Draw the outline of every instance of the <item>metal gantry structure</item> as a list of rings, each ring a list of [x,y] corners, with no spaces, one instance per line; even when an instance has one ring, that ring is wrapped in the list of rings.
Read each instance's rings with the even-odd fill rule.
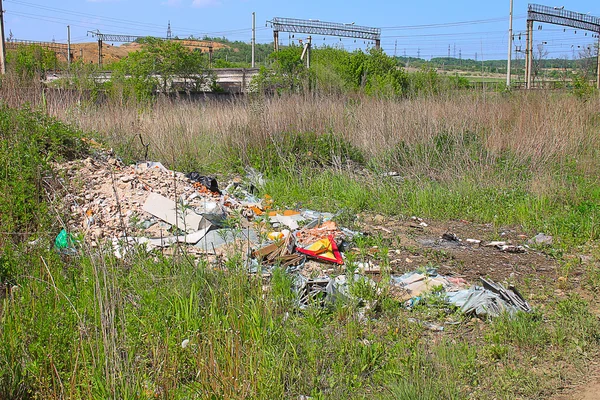
[[[114,34],[108,34],[102,33],[98,30],[93,31],[86,31],[93,37],[97,37],[98,47],[98,67],[101,67],[102,63],[102,52],[103,42],[106,41],[123,43],[127,43],[134,42],[139,39],[140,39],[146,36]]]
[[[567,10],[562,7],[552,7],[536,4],[528,4],[527,31],[526,56],[526,88],[531,90],[532,86],[533,52],[533,25],[534,21],[553,24],[594,32],[598,36],[597,75],[597,86],[600,90],[600,18],[595,16]]]
[[[350,23],[323,22],[318,20],[309,20],[275,17],[269,22],[273,28],[274,46],[275,51],[279,51],[279,32],[298,33],[302,33],[329,36],[345,37],[375,41],[375,48],[380,48],[381,40],[381,29],[372,27],[360,26]]]

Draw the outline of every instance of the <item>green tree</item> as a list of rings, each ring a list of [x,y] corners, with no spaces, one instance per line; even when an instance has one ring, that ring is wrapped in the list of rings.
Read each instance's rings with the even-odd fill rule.
[[[164,40],[153,38],[144,38],[139,41],[143,46],[141,50],[130,54],[114,65],[114,72],[111,84],[114,91],[121,88],[125,95],[134,94],[138,99],[150,96],[153,92],[169,92],[177,90],[194,91],[202,90],[213,83],[212,75],[209,70],[207,57],[198,51],[191,51],[180,43],[172,40]]]
[[[257,89],[262,91],[282,93],[283,92],[300,92],[308,87],[308,79],[309,75],[304,63],[300,58],[302,53],[302,47],[296,46],[292,46],[281,49],[280,51],[272,53],[269,58],[272,63],[270,68],[261,67],[259,74],[253,82]]]
[[[18,45],[16,49],[7,52],[7,66],[9,71],[15,74],[19,79],[23,80],[44,79],[48,71],[57,67],[57,59],[56,55],[53,51],[45,49],[38,45]]]
[[[262,68],[255,82],[258,88],[266,91],[289,92],[296,92],[309,88],[314,89],[320,92],[331,93],[360,92],[375,96],[401,96],[406,92],[409,83],[406,72],[400,67],[395,59],[388,56],[379,49],[371,49],[366,53],[360,50],[350,53],[341,49],[326,47],[321,49],[313,48],[311,55],[311,67],[308,71],[300,57],[302,52],[302,47],[290,46],[270,55],[272,62],[271,68]]]

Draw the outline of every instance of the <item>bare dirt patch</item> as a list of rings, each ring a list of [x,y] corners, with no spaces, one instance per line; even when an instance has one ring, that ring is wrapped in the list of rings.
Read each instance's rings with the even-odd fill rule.
[[[102,49],[103,63],[109,63],[118,61],[126,56],[131,52],[139,51],[144,46],[138,43],[130,43],[118,45],[110,43],[104,43]],[[83,43],[75,43],[71,45],[72,52],[74,61],[83,60],[84,63],[88,63],[96,64],[98,61],[98,46],[97,42],[87,42]],[[191,50],[196,50],[204,53],[208,52],[211,46],[213,51],[230,47],[221,43],[205,41],[201,41],[179,40],[181,44]],[[59,60],[66,61],[64,53],[57,54]]]
[[[490,224],[478,224],[465,221],[450,221],[444,222],[434,221],[404,220],[397,218],[386,218],[382,221],[380,216],[363,216],[360,223],[361,231],[371,235],[378,235],[391,243],[390,258],[392,272],[401,273],[414,270],[420,267],[437,267],[440,273],[463,278],[471,282],[477,282],[480,276],[489,277],[498,281],[510,279],[520,283],[526,277],[538,278],[540,282],[557,279],[560,275],[557,261],[543,251],[526,246],[530,236],[514,227],[498,228]],[[504,242],[508,245],[524,246],[524,252],[520,253],[503,252],[495,246],[488,246],[488,244],[499,241]],[[461,241],[442,240],[444,233],[453,233]],[[477,240],[481,243],[468,243],[467,239]]]

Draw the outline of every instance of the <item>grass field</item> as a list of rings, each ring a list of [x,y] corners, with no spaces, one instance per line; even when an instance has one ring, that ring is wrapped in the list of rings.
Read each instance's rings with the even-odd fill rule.
[[[143,106],[88,102],[85,97],[56,92],[41,94],[4,85],[1,94],[6,105],[0,109],[3,200],[0,271],[5,291],[0,308],[0,398],[266,398],[284,398],[505,399],[546,399],[586,378],[600,350],[599,300],[600,177],[600,97],[581,99],[566,93],[457,93],[393,101],[355,96],[338,98],[314,96],[254,97],[217,102],[159,99]],[[539,251],[551,268],[539,285],[540,274],[525,264],[517,282],[536,309],[533,313],[487,320],[471,319],[440,305],[434,294],[410,312],[383,290],[356,287],[363,298],[378,305],[365,313],[352,300],[326,309],[313,306],[302,312],[295,310],[289,275],[276,269],[265,292],[263,278],[248,275],[235,256],[217,269],[201,260],[196,264],[180,253],[170,256],[137,254],[123,260],[114,258],[108,248],[84,248],[81,256],[61,256],[50,248],[65,212],[62,192],[53,185],[49,172],[54,161],[86,157],[89,149],[77,138],[93,136],[128,161],[142,160],[148,143],[148,158],[178,170],[215,174],[222,183],[250,166],[264,172],[267,184],[261,195],[270,194],[278,205],[343,212],[339,222],[353,224],[356,215],[382,214],[386,223],[416,215],[434,221],[465,220],[499,234],[508,227],[531,236],[540,231],[556,236],[555,245]],[[385,266],[393,250],[425,252],[373,235],[358,245],[360,253],[376,247],[376,257]],[[432,332],[408,319],[453,323],[443,332]],[[444,252],[430,252],[431,266],[440,267],[449,257]],[[13,108],[27,101],[38,113]],[[56,198],[45,198],[43,188],[55,190]]]

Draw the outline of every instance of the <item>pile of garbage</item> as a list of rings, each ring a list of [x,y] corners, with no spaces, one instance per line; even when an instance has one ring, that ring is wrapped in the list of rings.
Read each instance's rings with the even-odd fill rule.
[[[114,244],[115,254],[121,258],[128,244],[142,244],[149,250],[169,247],[178,242],[196,248],[198,252],[214,253],[225,245],[239,240],[245,242],[250,252],[246,255],[265,265],[297,266],[308,258],[344,264],[336,244],[355,233],[340,228],[332,220],[333,214],[307,210],[276,210],[272,208],[273,202],[268,195],[261,199],[256,196],[253,183],[245,183],[240,179],[234,180],[221,190],[216,179],[193,172],[187,175],[167,169],[160,162],[144,162],[126,166],[110,153],[100,152],[95,157],[56,165],[56,169],[69,181],[65,200],[70,206],[70,218],[64,223],[69,232],[81,232],[89,245],[96,248],[101,241],[109,240]]]
[[[496,317],[505,312],[514,315],[517,311],[532,312],[531,307],[514,286],[505,287],[501,284],[481,277],[481,286],[477,285],[469,287],[467,282],[461,278],[438,275],[434,268],[423,272],[412,271],[401,276],[392,276],[392,295],[397,299],[404,302],[406,306],[410,308],[419,302],[423,296],[433,291],[443,293],[441,297],[449,304],[459,308],[462,313],[469,315],[475,315],[479,317]]]
[[[122,257],[135,248],[150,251],[157,249],[164,251],[178,244],[191,254],[208,255],[225,255],[229,246],[241,253],[248,272],[269,275],[273,267],[281,267],[294,276],[294,284],[300,309],[315,303],[324,305],[339,298],[352,298],[348,286],[360,280],[376,289],[377,284],[370,276],[381,272],[378,266],[368,262],[358,263],[356,271],[349,273],[345,266],[344,251],[360,233],[341,227],[334,221],[334,214],[304,209],[275,209],[270,196],[258,197],[256,187],[265,183],[259,173],[251,169],[246,179],[235,179],[222,189],[214,178],[194,172],[186,175],[166,168],[159,162],[143,162],[126,166],[110,152],[100,151],[93,157],[54,166],[65,179],[64,186],[69,193],[65,198],[70,214],[63,231],[57,236],[56,247],[64,251],[73,250],[73,232],[82,233],[85,243],[95,248],[109,242],[116,257]],[[468,287],[463,279],[438,275],[432,270],[391,277],[390,292],[401,302],[414,302],[431,290],[440,289],[447,293],[447,301],[465,312],[483,316],[496,316],[503,312],[530,311],[529,305],[514,288],[483,280],[483,287]]]

